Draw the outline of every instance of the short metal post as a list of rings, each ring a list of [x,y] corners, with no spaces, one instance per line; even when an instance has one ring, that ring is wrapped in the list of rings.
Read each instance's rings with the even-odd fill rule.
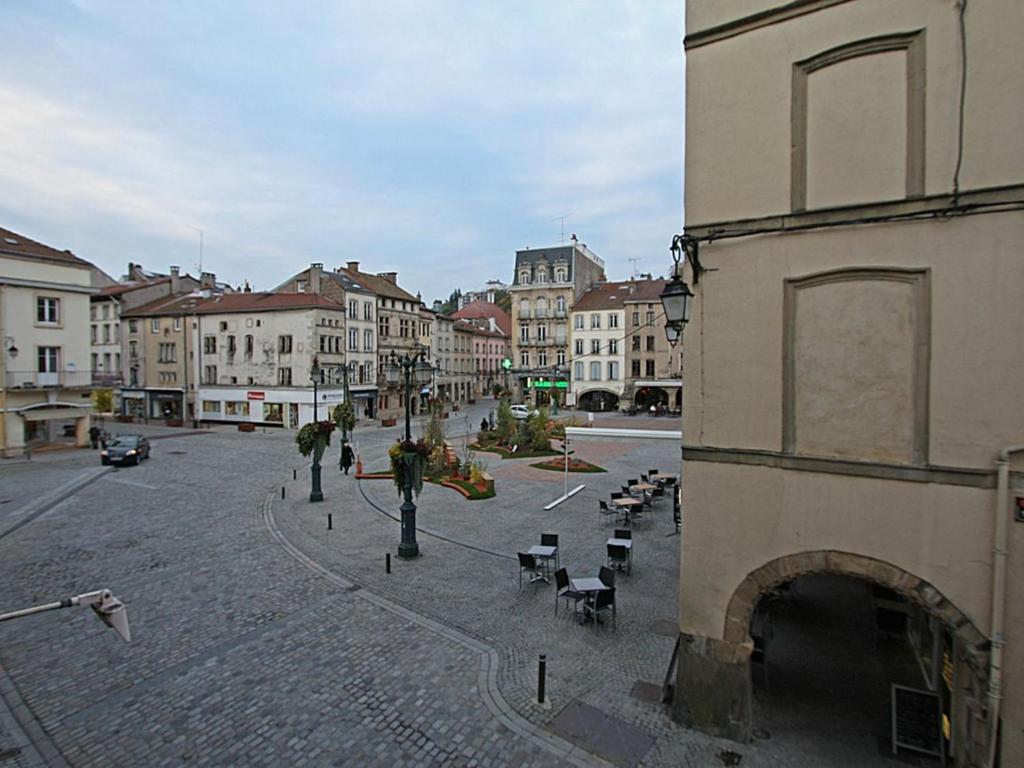
[[[327,527],[328,531],[333,529],[333,525],[332,514],[328,512],[327,519]]]
[[[293,480],[296,480],[297,478],[297,470],[293,468]]]
[[[391,573],[391,554],[389,551],[386,555],[386,573],[389,574]]]
[[[538,679],[538,703],[542,704],[545,702],[546,674],[546,654],[539,654]]]
[[[281,498],[284,499],[285,499],[285,486],[282,486],[281,489]]]

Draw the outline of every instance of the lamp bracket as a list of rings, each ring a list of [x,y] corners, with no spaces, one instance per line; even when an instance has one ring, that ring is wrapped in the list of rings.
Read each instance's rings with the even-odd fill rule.
[[[675,234],[670,249],[677,272],[679,263],[684,257],[689,263],[693,274],[693,280],[695,287],[699,282],[700,276],[705,270],[699,259],[699,240],[696,236],[685,234]]]

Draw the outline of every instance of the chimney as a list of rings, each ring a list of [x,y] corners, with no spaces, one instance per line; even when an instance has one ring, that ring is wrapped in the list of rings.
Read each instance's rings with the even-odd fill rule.
[[[382,278],[395,285],[397,285],[397,272],[384,272],[382,273],[378,273],[378,277]]]
[[[320,294],[321,290],[321,279],[323,268],[323,264],[318,262],[310,264],[309,273],[309,292],[315,294]]]
[[[175,295],[181,292],[180,278],[180,268],[177,266],[171,266],[170,269],[171,294]]]
[[[348,261],[346,267],[350,271],[356,273],[359,271],[359,261]]]
[[[211,272],[202,272],[200,278],[200,288],[206,290],[214,290],[216,286],[215,274]]]

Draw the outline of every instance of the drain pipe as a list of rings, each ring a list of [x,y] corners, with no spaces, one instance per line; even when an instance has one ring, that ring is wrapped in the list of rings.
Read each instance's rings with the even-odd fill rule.
[[[997,468],[997,492],[994,522],[991,634],[991,646],[988,689],[989,737],[987,766],[991,768],[995,766],[998,726],[1002,696],[1002,662],[1004,643],[1004,620],[1006,596],[1005,592],[1007,559],[1007,545],[1009,521],[1009,491],[1010,455],[1024,451],[1024,445],[1014,445],[1003,449],[998,453]]]

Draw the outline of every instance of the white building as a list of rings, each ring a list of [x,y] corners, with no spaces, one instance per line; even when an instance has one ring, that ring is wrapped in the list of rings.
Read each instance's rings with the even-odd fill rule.
[[[60,251],[5,229],[0,229],[0,406],[0,448],[5,456],[17,455],[34,444],[65,440],[79,446],[87,446],[92,384],[89,353],[89,314],[92,265],[76,257],[69,251]]]
[[[594,411],[617,410],[623,393],[625,381],[626,329],[624,303],[630,293],[630,285],[626,283],[606,283],[593,288],[581,296],[570,311],[571,343],[571,368],[569,404],[583,410]]]
[[[213,298],[196,306],[194,311],[193,346],[197,351],[195,378],[198,382],[199,419],[210,422],[250,423],[295,428],[314,420],[314,392],[311,370],[315,356],[321,370],[317,384],[316,419],[329,419],[331,410],[344,400],[342,364],[355,365],[357,380],[360,368],[367,365],[360,350],[350,353],[347,335],[356,329],[346,327],[346,306],[325,296],[311,293],[236,293]]]

